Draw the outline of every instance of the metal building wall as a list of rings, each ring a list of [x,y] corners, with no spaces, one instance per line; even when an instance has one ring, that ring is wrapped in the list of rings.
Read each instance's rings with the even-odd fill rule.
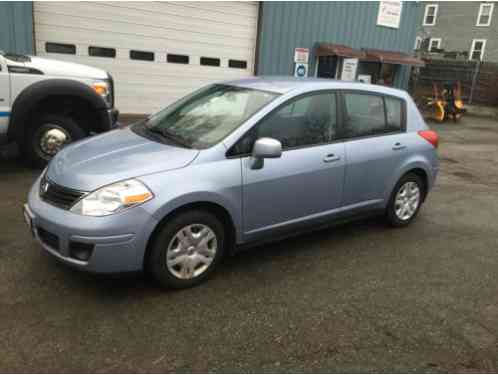
[[[9,52],[33,54],[33,23],[32,2],[8,2],[0,1],[0,49]]]
[[[403,2],[401,20],[399,29],[395,29],[376,25],[379,6],[379,2],[262,2],[261,11],[257,75],[286,75],[293,74],[294,64],[293,60],[294,48],[299,47],[310,48],[310,57],[309,76],[313,75],[315,67],[315,57],[313,51],[314,46],[319,42],[328,42],[336,44],[342,44],[355,48],[372,48],[411,53],[414,46],[417,26],[420,19],[420,4],[413,2]],[[407,88],[409,67],[402,67],[395,82],[396,87]]]

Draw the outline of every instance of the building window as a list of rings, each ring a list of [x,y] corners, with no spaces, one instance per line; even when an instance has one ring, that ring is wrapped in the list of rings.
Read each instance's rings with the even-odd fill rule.
[[[472,42],[469,58],[471,60],[482,60],[483,58],[486,44],[486,40],[482,39],[474,39]]]
[[[167,57],[167,62],[169,63],[188,64],[189,64],[189,56],[185,55],[172,54],[168,54]]]
[[[432,38],[430,39],[429,48],[429,52],[437,52],[437,50],[441,49],[442,38]]]
[[[220,60],[219,58],[201,57],[200,59],[200,63],[201,65],[212,66],[220,66]]]
[[[477,20],[476,26],[490,26],[493,12],[494,8],[494,4],[492,3],[483,3],[485,4],[480,4]]]
[[[90,46],[88,49],[88,54],[91,56],[100,57],[115,58],[116,54],[116,50],[114,48],[110,48],[100,47]]]
[[[417,36],[415,40],[415,42],[414,49],[416,50],[420,50],[422,42],[422,38],[419,36]]]
[[[152,52],[142,51],[134,50],[130,50],[130,59],[134,60],[153,61],[154,61],[154,53]]]
[[[45,49],[47,53],[71,54],[76,54],[76,46],[72,44],[67,44],[55,43],[47,42],[45,45]]]
[[[231,68],[247,69],[247,63],[246,61],[238,60],[229,60],[229,64],[227,65]]]
[[[436,24],[436,20],[438,11],[438,5],[436,4],[428,4],[427,6],[426,4],[423,22],[423,26],[433,26]]]

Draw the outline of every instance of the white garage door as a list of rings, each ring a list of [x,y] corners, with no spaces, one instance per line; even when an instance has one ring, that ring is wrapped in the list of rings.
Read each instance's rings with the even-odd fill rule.
[[[37,55],[99,67],[107,70],[114,76],[116,92],[116,107],[123,113],[152,113],[182,96],[208,83],[253,75],[257,32],[258,6],[256,2],[160,2],[100,2],[96,3],[82,2],[34,2],[35,37]]]

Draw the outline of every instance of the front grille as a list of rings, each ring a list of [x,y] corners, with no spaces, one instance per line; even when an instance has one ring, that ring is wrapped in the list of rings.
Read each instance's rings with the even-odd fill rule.
[[[40,184],[40,195],[43,200],[53,205],[67,210],[71,208],[75,202],[83,196],[85,192],[80,191],[60,186],[50,181],[44,176]]]
[[[53,249],[57,251],[59,251],[60,246],[59,243],[59,237],[56,235],[43,229],[44,228],[37,227],[37,230],[38,236],[43,243]]]

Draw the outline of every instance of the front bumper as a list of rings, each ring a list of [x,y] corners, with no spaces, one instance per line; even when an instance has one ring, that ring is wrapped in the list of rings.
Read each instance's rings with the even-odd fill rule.
[[[41,200],[39,193],[39,187],[40,179],[38,179],[29,193],[28,202],[25,206],[25,214],[31,222],[33,235],[45,251],[62,262],[81,270],[97,273],[109,273],[132,272],[142,270],[144,256],[148,239],[158,222],[141,207],[136,207],[116,214],[103,217],[90,217],[74,214],[69,211],[55,207]],[[75,243],[92,249],[90,257],[85,260],[81,260],[74,256]]]

